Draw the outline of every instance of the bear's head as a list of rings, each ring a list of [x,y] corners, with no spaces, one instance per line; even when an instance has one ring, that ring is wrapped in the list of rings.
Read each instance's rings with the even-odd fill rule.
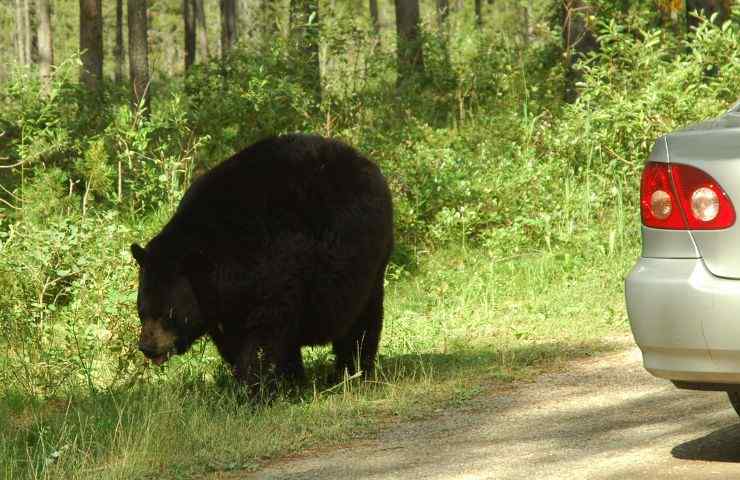
[[[206,330],[204,318],[183,260],[172,262],[161,262],[138,244],[132,244],[131,251],[139,266],[139,282],[137,304],[138,312],[141,323],[141,329],[138,346],[144,355],[157,365],[161,365],[173,355],[186,352],[195,341],[204,334]]]

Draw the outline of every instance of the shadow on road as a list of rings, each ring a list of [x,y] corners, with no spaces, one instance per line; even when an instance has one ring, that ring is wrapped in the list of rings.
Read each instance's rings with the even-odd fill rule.
[[[681,444],[674,447],[671,451],[673,457],[686,460],[691,460],[740,463],[740,422],[738,424],[718,429],[709,434]]]

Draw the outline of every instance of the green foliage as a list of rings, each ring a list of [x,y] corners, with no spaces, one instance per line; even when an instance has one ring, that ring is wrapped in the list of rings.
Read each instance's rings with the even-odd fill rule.
[[[69,178],[67,173],[57,167],[50,167],[36,172],[26,185],[23,193],[21,214],[26,224],[37,224],[43,222],[47,217],[70,212],[75,208],[72,197],[67,194],[66,188],[69,183]]]
[[[209,137],[205,151],[209,160],[217,161],[267,135],[298,130],[311,130],[314,125],[310,121],[317,108],[312,93],[304,89],[293,71],[301,65],[292,65],[288,57],[289,49],[287,44],[279,42],[262,52],[237,51],[221,62],[214,62],[192,68],[185,80],[184,89],[188,96],[187,114],[188,122],[198,134]]]
[[[173,407],[183,392],[157,391],[159,381],[182,381],[184,388],[212,388],[223,376],[215,351],[203,344],[158,371],[145,366],[136,351],[135,269],[127,249],[130,242],[148,239],[166,221],[193,177],[263,136],[294,131],[316,132],[343,139],[379,163],[389,181],[394,197],[398,245],[387,278],[390,299],[382,361],[398,369],[381,381],[392,383],[434,378],[429,369],[443,369],[458,360],[482,367],[465,345],[487,339],[485,362],[495,364],[500,377],[553,351],[536,344],[557,335],[565,344],[623,327],[618,291],[627,260],[637,252],[637,188],[641,165],[658,135],[717,114],[734,101],[740,79],[740,33],[732,23],[719,27],[707,22],[684,38],[652,26],[641,4],[626,11],[606,4],[597,23],[602,48],[583,60],[579,99],[562,105],[563,78],[557,28],[544,32],[526,46],[521,36],[476,28],[469,17],[450,17],[453,34],[443,36],[424,23],[425,74],[398,89],[395,83],[395,54],[384,37],[377,37],[340,5],[335,13],[342,20],[322,26],[322,48],[326,48],[321,101],[302,85],[302,62],[291,62],[289,46],[283,39],[263,48],[237,49],[226,59],[197,65],[185,76],[155,81],[151,112],[132,110],[122,87],[107,84],[99,97],[91,98],[76,85],[76,58],[59,65],[49,94],[43,94],[34,72],[19,70],[0,87],[0,164],[14,166],[0,171],[0,382],[11,393],[0,407],[0,432],[7,431],[2,408],[19,413],[18,399],[39,401],[37,413],[60,398],[76,398],[89,407],[106,392],[121,392],[135,407],[115,406],[119,419],[101,414],[100,425],[54,424],[54,446],[48,445],[47,423],[13,427],[12,447],[0,433],[0,460],[21,453],[25,460],[0,465],[6,471],[28,467],[35,477],[54,474],[45,462],[68,443],[79,461],[64,472],[117,462],[107,457],[120,448],[145,461],[121,466],[113,476],[159,469],[147,452],[153,438],[164,434],[159,410],[141,406],[153,398]],[[201,442],[195,434],[213,414],[225,425],[246,425],[233,400],[218,398],[212,411],[200,410],[174,431],[188,435],[196,452]],[[318,375],[328,359],[328,350],[312,349],[306,355]],[[249,463],[265,451],[256,455],[223,454],[223,462]],[[614,260],[611,271],[590,277],[592,266]],[[193,466],[177,454],[174,441],[167,444],[169,459]],[[256,427],[241,427],[245,438],[276,419],[270,416]],[[457,260],[429,261],[447,251],[457,252]],[[593,282],[607,286],[605,296],[590,293]],[[72,437],[87,427],[91,432],[76,445]],[[134,428],[137,411],[150,423]],[[319,396],[302,399],[310,412]],[[363,399],[364,392],[346,406],[351,411]],[[142,444],[132,440],[132,431],[142,434]],[[569,320],[567,328],[552,320]]]
[[[100,381],[124,374],[129,365],[121,363],[132,349],[133,296],[132,292],[133,274],[125,242],[130,231],[118,222],[113,211],[99,218],[83,220],[76,215],[49,215],[40,223],[20,222],[0,237],[0,253],[3,259],[0,270],[4,288],[11,292],[2,310],[3,340],[7,357],[17,368],[0,370],[0,376],[5,384],[17,385],[26,392],[38,395],[50,395],[60,388],[67,389],[83,384],[93,388],[93,376]],[[109,365],[105,357],[118,359],[115,364]]]
[[[636,177],[656,138],[662,134],[694,122],[721,114],[737,96],[736,86],[740,78],[740,54],[737,49],[739,36],[737,28],[729,23],[720,28],[706,22],[679,47],[666,41],[667,33],[657,30],[629,31],[612,21],[602,25],[601,50],[592,54],[582,65],[584,75],[580,99],[574,104],[565,108],[560,122],[554,129],[542,132],[541,141],[552,157],[568,159],[575,172],[597,171],[599,175],[626,179]],[[708,74],[717,67],[719,71],[714,75]]]

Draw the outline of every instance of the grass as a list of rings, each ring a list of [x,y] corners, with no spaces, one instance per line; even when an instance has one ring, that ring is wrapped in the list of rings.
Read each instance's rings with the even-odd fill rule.
[[[267,460],[317,446],[330,446],[372,434],[390,421],[423,418],[442,406],[463,403],[487,384],[527,378],[563,360],[611,348],[605,338],[628,332],[621,283],[638,252],[634,245],[617,254],[585,253],[579,256],[549,252],[499,259],[480,249],[447,249],[422,258],[414,271],[392,270],[387,288],[386,319],[377,375],[373,382],[363,383],[350,379],[335,387],[319,380],[309,389],[258,408],[241,403],[214,362],[213,373],[193,375],[182,360],[173,360],[163,381],[143,383],[127,390],[99,392],[73,391],[57,398],[33,399],[16,392],[6,392],[0,400],[0,476],[15,479],[58,478],[190,478],[213,472],[256,468]],[[331,361],[327,348],[308,348],[303,352],[310,376],[322,379]]]

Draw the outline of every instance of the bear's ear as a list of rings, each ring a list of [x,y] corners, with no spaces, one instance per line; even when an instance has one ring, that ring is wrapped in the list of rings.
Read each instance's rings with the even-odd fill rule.
[[[138,244],[133,243],[130,248],[132,255],[142,269],[146,265],[148,256],[146,250]]]

